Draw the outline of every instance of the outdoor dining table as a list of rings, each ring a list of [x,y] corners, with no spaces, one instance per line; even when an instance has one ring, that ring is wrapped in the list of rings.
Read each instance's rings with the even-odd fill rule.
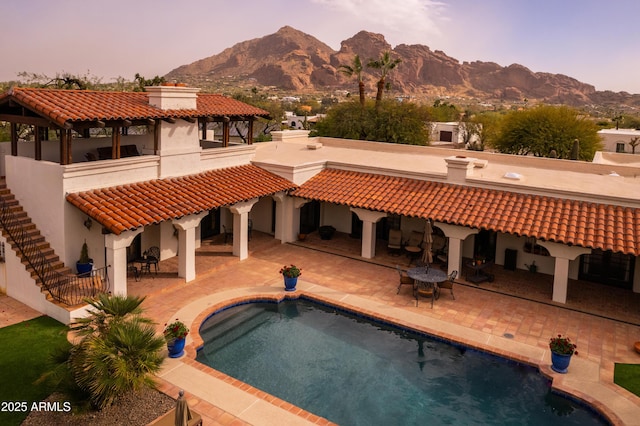
[[[419,283],[431,283],[435,286],[436,296],[436,300],[439,295],[437,283],[442,282],[447,280],[447,274],[443,271],[438,268],[424,267],[422,266],[420,267],[411,268],[407,270],[407,274],[410,278],[414,279],[415,283],[414,288],[420,285]]]

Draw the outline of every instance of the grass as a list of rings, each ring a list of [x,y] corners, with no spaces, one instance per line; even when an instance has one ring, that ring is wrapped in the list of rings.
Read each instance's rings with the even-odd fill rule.
[[[3,342],[3,349],[0,353],[0,384],[0,403],[5,405],[0,408],[0,425],[20,425],[27,416],[33,403],[44,400],[52,391],[47,384],[35,384],[36,380],[49,368],[49,355],[54,348],[67,344],[66,335],[67,326],[49,317],[43,316],[0,329],[0,342]],[[7,402],[27,403],[26,411],[13,409]]]
[[[616,363],[614,369],[614,383],[624,388],[638,396],[640,396],[640,364],[626,364]]]

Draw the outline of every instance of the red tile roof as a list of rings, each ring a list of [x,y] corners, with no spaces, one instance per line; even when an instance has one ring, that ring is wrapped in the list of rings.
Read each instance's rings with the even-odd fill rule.
[[[497,190],[342,170],[325,169],[292,192],[294,196],[394,214],[431,219],[435,221],[529,237],[566,244],[636,255],[640,255],[640,209]]]
[[[268,112],[228,97],[215,94],[197,94],[197,109],[162,110],[148,104],[148,94],[144,92],[120,92],[29,88],[14,88],[0,96],[0,104],[12,100],[16,102],[61,126],[66,122],[103,120],[131,120],[218,116],[268,116]]]
[[[77,193],[68,194],[65,199],[115,234],[168,220],[175,219],[258,197],[271,195],[277,192],[296,188],[296,184],[253,165],[245,165],[209,171],[195,175],[155,180]]]

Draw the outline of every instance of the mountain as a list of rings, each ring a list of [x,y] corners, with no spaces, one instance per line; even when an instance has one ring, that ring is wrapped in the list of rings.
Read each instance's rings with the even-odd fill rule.
[[[316,38],[286,25],[273,34],[239,43],[217,54],[177,68],[165,75],[166,79],[183,81],[198,86],[243,84],[270,86],[292,92],[324,92],[338,90],[357,91],[357,85],[354,78],[350,78],[339,72],[340,64],[350,64],[357,53],[365,66],[369,59],[379,59],[381,52],[390,51],[393,58],[400,58],[403,62],[387,77],[394,94],[417,96],[460,96],[477,98],[481,100],[521,101],[525,99],[572,105],[593,104],[618,107],[622,104],[640,106],[640,96],[622,92],[597,92],[594,86],[579,81],[566,75],[534,72],[519,64],[504,66],[491,62],[461,62],[439,50],[433,51],[428,46],[401,44],[393,48],[381,34],[362,31],[341,43],[340,51],[336,51]],[[369,95],[373,96],[377,79],[376,70],[365,67],[363,77]]]

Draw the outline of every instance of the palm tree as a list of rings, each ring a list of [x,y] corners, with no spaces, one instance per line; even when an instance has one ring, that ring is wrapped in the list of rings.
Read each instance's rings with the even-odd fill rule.
[[[380,78],[377,83],[376,108],[380,104],[385,86],[385,82],[386,78],[390,71],[394,69],[402,60],[398,58],[392,59],[389,51],[385,51],[378,60],[370,60],[367,66],[376,69],[380,71]]]
[[[344,74],[350,77],[356,75],[358,81],[359,93],[359,100],[361,105],[364,106],[365,102],[365,94],[364,83],[362,78],[362,74],[363,68],[359,55],[355,55],[355,56],[351,65],[339,65],[339,71]]]
[[[142,315],[143,311],[140,306],[144,299],[139,297],[102,295],[96,300],[87,302],[94,308],[87,317],[76,321],[70,328],[78,332],[82,339],[70,349],[67,361],[76,384],[83,390],[87,392],[93,405],[100,409],[109,405],[120,396],[131,391],[137,391],[144,387],[154,387],[153,374],[158,372],[164,358],[160,351],[165,343],[164,338],[157,335],[152,321]]]

